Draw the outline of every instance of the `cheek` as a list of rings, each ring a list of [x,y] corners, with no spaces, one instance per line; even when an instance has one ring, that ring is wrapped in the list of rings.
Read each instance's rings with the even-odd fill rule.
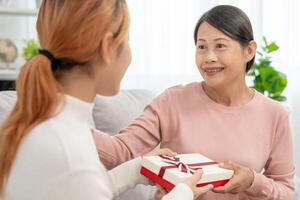
[[[201,54],[196,53],[195,56],[195,61],[198,68],[200,70],[201,65],[202,67],[203,60],[203,56],[199,55]]]
[[[129,48],[128,47],[128,52],[129,56],[128,54],[128,61],[130,65],[132,58],[132,56],[131,49]]]
[[[126,45],[124,49],[124,53],[123,51],[124,55],[123,54],[124,58],[124,60],[127,61],[125,62],[129,64],[131,61],[132,56],[130,47],[128,43],[126,43]]]
[[[122,57],[120,65],[121,65],[121,69],[120,72],[121,70],[120,76],[121,74],[121,79],[122,79],[128,68],[131,62],[132,57],[130,48],[129,47],[128,45],[124,50],[122,54]]]

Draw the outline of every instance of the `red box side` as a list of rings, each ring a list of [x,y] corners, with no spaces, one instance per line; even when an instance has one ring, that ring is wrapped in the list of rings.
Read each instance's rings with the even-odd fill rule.
[[[141,167],[140,173],[148,178],[148,179],[164,188],[169,191],[173,189],[174,188],[174,184],[170,183],[169,181],[165,180],[164,179],[160,177],[156,174],[144,167]],[[229,180],[218,180],[220,181],[209,182],[205,183],[197,184],[197,187],[201,187],[206,185],[211,184],[215,187],[217,187],[225,185]]]

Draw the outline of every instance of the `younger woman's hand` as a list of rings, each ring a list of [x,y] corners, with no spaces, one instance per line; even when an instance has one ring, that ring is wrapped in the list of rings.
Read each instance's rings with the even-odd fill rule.
[[[254,175],[252,170],[243,166],[237,164],[230,161],[226,161],[218,166],[222,168],[234,170],[234,175],[226,185],[213,189],[214,192],[221,193],[232,193],[234,194],[242,192],[249,188],[252,184],[254,179]]]
[[[190,178],[186,179],[183,183],[187,185],[192,191],[194,195],[194,199],[196,199],[200,196],[204,194],[213,189],[213,185],[207,185],[202,187],[198,187],[196,186],[199,180],[201,179],[203,171],[201,170],[197,170]],[[168,191],[161,187],[162,186],[156,185],[158,189],[156,194],[155,196],[156,198],[154,199],[160,199],[168,193]]]
[[[182,183],[184,183],[188,185],[191,189],[192,190],[194,195],[194,199],[196,199],[200,196],[204,194],[213,189],[213,185],[209,185],[211,184],[202,187],[198,187],[196,186],[198,181],[201,179],[203,172],[201,169],[199,170],[198,170],[189,178]]]

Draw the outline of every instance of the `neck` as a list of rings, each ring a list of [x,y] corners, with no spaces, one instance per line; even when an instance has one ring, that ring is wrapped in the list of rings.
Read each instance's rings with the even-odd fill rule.
[[[210,98],[217,103],[227,106],[241,106],[246,104],[252,99],[254,95],[254,91],[247,86],[245,82],[242,84],[234,84],[230,86],[218,87],[211,87],[204,83],[203,81],[202,85],[203,89],[209,98]]]
[[[67,72],[59,79],[59,81],[63,87],[66,94],[70,95],[87,102],[93,102],[94,99],[96,95],[95,87],[95,83],[93,81],[89,76],[88,73],[82,71],[79,67],[75,67],[75,68]]]

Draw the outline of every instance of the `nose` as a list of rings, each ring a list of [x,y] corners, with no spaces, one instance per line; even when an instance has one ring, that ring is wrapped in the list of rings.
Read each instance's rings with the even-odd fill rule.
[[[207,63],[216,62],[217,60],[217,56],[213,50],[208,50],[206,55],[205,58],[205,62]]]

